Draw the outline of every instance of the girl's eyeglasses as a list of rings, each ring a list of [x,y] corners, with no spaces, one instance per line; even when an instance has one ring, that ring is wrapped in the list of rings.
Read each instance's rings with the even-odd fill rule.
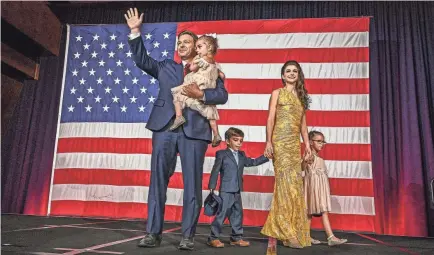
[[[322,144],[326,144],[326,142],[322,140],[312,140],[312,141]]]

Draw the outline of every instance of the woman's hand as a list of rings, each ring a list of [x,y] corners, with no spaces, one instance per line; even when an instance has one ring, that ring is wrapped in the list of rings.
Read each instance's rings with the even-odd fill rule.
[[[267,142],[266,145],[265,151],[264,152],[264,156],[270,159],[273,158],[273,152],[274,154],[273,147],[273,146],[271,142]]]
[[[312,152],[310,146],[311,145],[306,145],[304,153],[304,160],[307,161],[311,158],[312,154]]]

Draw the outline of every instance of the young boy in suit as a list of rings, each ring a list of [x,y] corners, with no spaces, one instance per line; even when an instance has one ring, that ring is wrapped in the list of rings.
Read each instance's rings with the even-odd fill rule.
[[[243,189],[243,175],[244,167],[257,166],[269,161],[264,155],[255,159],[246,157],[244,152],[240,150],[243,141],[244,135],[243,131],[239,129],[231,127],[225,133],[225,138],[227,145],[227,149],[217,151],[215,161],[210,178],[208,187],[212,193],[216,187],[218,175],[220,172],[220,186],[219,195],[222,199],[222,204],[221,209],[217,214],[211,225],[211,232],[207,244],[212,247],[219,248],[225,247],[219,239],[221,234],[222,226],[226,217],[228,217],[232,228],[232,234],[230,240],[230,245],[237,245],[243,247],[250,246],[249,242],[242,239],[243,235],[243,229],[242,225],[243,215],[243,211],[241,197],[241,192]]]

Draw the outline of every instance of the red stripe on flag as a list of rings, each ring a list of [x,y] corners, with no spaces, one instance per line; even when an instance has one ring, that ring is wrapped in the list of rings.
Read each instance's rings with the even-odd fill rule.
[[[347,196],[357,196],[374,197],[373,183],[373,179],[361,179],[339,178],[329,178],[330,189],[332,195]]]
[[[148,138],[60,138],[58,142],[58,153],[88,152],[89,153],[106,153],[135,154],[151,154],[152,150],[152,141]],[[371,148],[370,144],[328,144],[325,150],[321,152],[322,157],[326,160],[366,161],[371,161]],[[265,146],[265,142],[243,142],[243,149],[249,157],[257,157],[263,154]],[[205,156],[214,157],[217,150],[225,149],[226,145],[223,142],[219,147],[213,148],[209,146]]]
[[[219,50],[216,56],[216,62],[221,63],[284,63],[289,59],[295,59],[301,63],[321,63],[325,62],[332,63],[363,62],[369,62],[369,47],[358,47],[356,48],[313,48],[279,49],[225,49]]]
[[[370,127],[370,115],[369,111],[306,111],[307,117],[306,119],[308,126],[323,127]],[[268,115],[268,111],[264,110],[235,110],[219,109],[220,120],[218,122],[219,125],[238,125],[259,126],[263,126],[267,121]]]
[[[199,35],[208,33],[225,34],[269,34],[292,33],[314,33],[337,32],[368,32],[369,28],[369,18],[308,18],[304,19],[264,20],[245,20],[223,21],[208,21],[182,22],[178,23],[177,33],[185,30],[189,30]]]
[[[118,203],[99,201],[78,201],[60,200],[51,202],[51,211],[50,215],[75,216],[100,217],[119,218],[134,218],[147,219],[147,204],[139,203]],[[329,220],[334,229],[338,230],[374,232],[374,216],[366,215],[355,215],[333,214],[329,214]],[[262,226],[265,222],[269,211],[249,210],[244,209],[243,225],[248,226]],[[165,221],[180,222],[182,219],[182,206],[165,205]],[[203,208],[199,218],[199,223],[211,223],[214,218],[203,215]],[[321,218],[314,218],[312,222],[312,228],[318,228],[322,229]]]
[[[150,186],[151,172],[148,170],[124,170],[102,169],[56,169],[53,181],[53,184],[94,184],[103,185],[126,186]],[[373,183],[371,179],[358,179],[330,178],[331,195],[348,196],[364,196],[373,197]],[[243,175],[244,192],[273,193],[274,185],[274,176]],[[184,189],[182,173],[177,172],[171,177],[168,188]],[[210,177],[209,173],[203,174],[202,189],[207,191]]]
[[[306,79],[305,84],[309,94],[369,94],[369,79]],[[278,79],[225,79],[225,86],[229,94],[271,94],[273,90],[277,89],[282,87],[282,81]]]

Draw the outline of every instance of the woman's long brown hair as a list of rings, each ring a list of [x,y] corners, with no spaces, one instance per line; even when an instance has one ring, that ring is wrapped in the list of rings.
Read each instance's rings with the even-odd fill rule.
[[[287,66],[292,65],[296,66],[298,70],[298,80],[295,87],[298,97],[301,102],[305,110],[309,109],[309,106],[311,102],[311,99],[305,87],[304,74],[299,63],[297,61],[293,60],[289,60],[282,66],[281,71],[281,75],[284,75],[285,70]],[[282,78],[283,85],[285,86],[285,82]]]

